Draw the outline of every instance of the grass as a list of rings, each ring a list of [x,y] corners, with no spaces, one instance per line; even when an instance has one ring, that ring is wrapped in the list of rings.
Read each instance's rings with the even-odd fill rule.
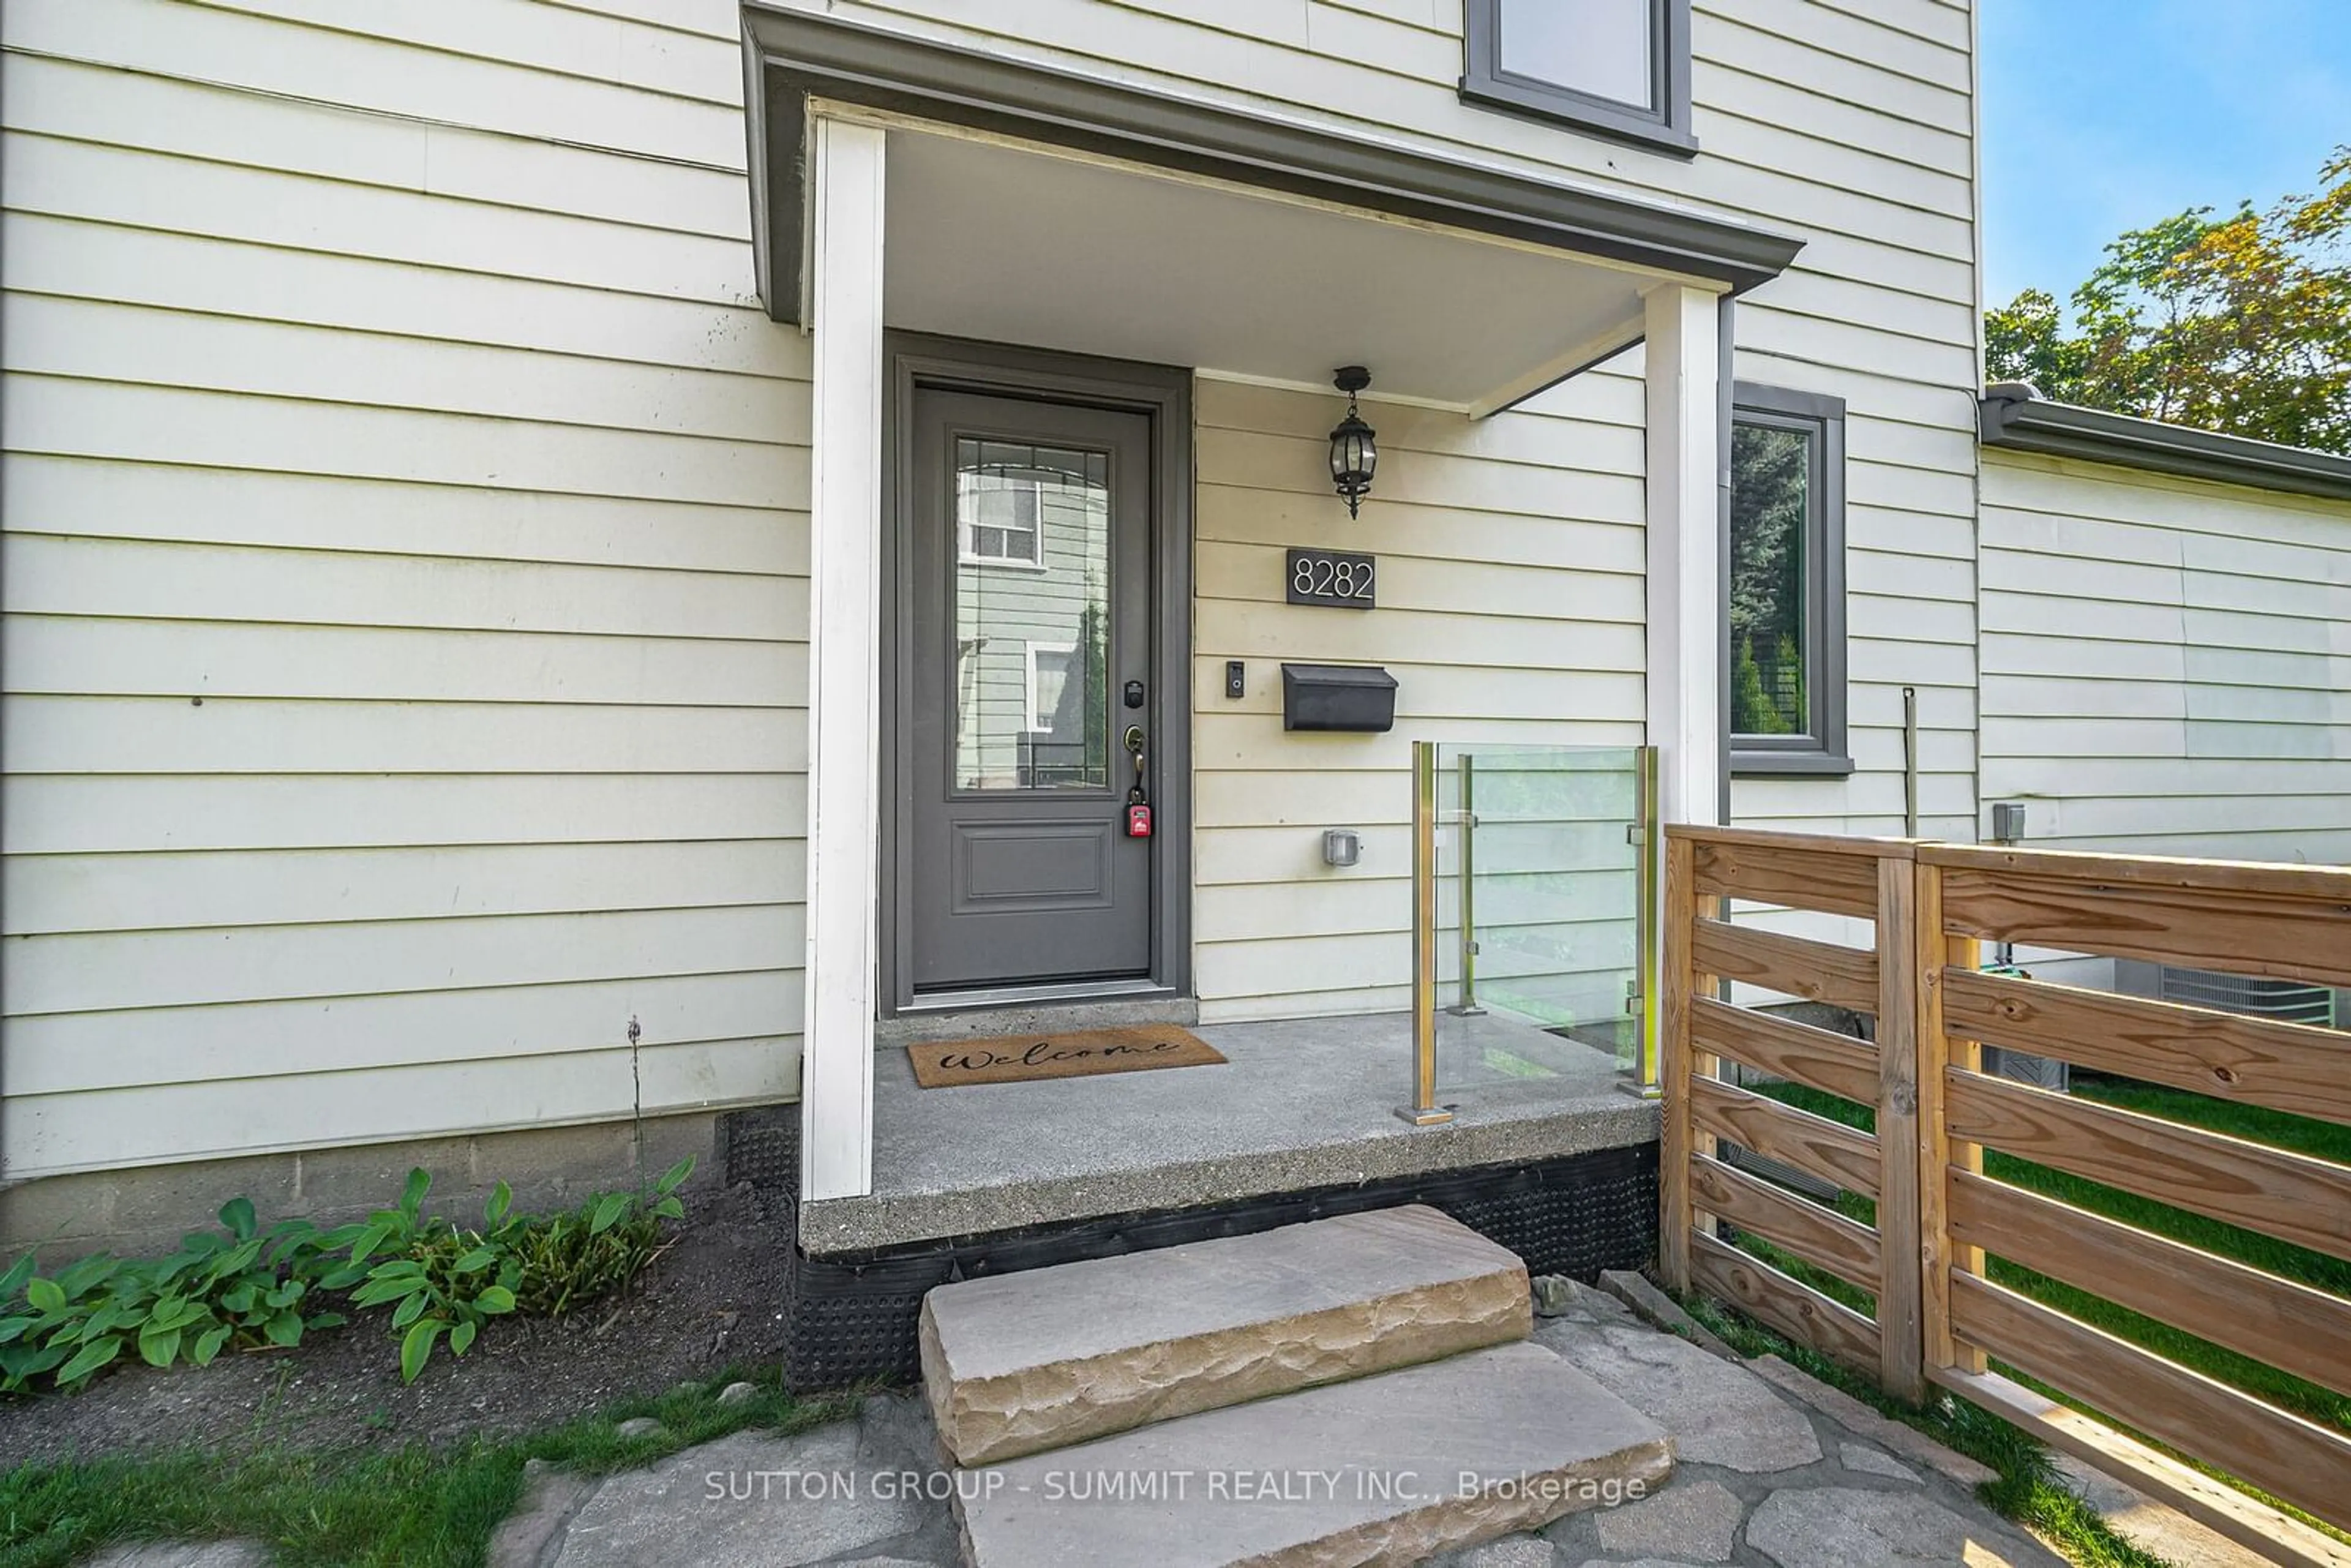
[[[2351,1297],[2351,1263],[1991,1149],[1984,1155],[1985,1174],[2112,1218],[2323,1290]],[[1995,1281],[2311,1420],[2351,1432],[2351,1399],[2049,1277],[1993,1257],[1986,1271]],[[2077,1096],[2351,1165],[2351,1128],[2126,1080],[2077,1072],[2073,1090]],[[1874,1128],[1872,1110],[1802,1086],[1779,1083],[1755,1086],[1757,1092],[1868,1132]],[[1861,1223],[1874,1225],[1874,1206],[1860,1195],[1840,1194],[1835,1207]],[[1803,1280],[1854,1306],[1852,1288],[1809,1270]],[[1783,1269],[1794,1260],[1781,1254],[1769,1260]]]
[[[2113,1531],[2096,1511],[2067,1489],[2056,1474],[2044,1446],[2014,1427],[1963,1401],[1941,1396],[1926,1406],[1911,1406],[1883,1393],[1873,1381],[1696,1294],[1681,1299],[1693,1316],[1745,1356],[1773,1354],[1815,1377],[1997,1471],[1997,1479],[1978,1488],[1980,1500],[2004,1516],[2036,1531],[2080,1568],[2169,1568],[2164,1560],[2146,1552]]]
[[[843,1416],[855,1407],[851,1400],[799,1401],[775,1386],[773,1373],[738,1372],[654,1398],[636,1398],[549,1431],[502,1440],[475,1437],[447,1447],[352,1448],[312,1453],[268,1449],[231,1458],[184,1448],[125,1458],[25,1466],[0,1478],[0,1568],[62,1568],[112,1542],[143,1539],[206,1540],[242,1538],[264,1542],[285,1568],[474,1568],[484,1560],[492,1533],[522,1498],[525,1462],[537,1458],[581,1473],[599,1474],[650,1463],[683,1448],[749,1427],[797,1431]],[[754,1398],[720,1406],[716,1392],[738,1377],[759,1385]],[[615,1424],[639,1415],[657,1417],[661,1432],[625,1439]]]

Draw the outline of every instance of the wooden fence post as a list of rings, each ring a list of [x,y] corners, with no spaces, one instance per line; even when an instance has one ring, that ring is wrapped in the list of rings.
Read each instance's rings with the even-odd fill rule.
[[[1979,945],[1973,938],[1947,936],[1943,911],[1943,870],[1922,847],[1916,863],[1915,918],[1916,927],[1915,1032],[1917,1102],[1917,1172],[1923,1346],[1927,1367],[1980,1373],[1986,1368],[1984,1354],[1958,1341],[1951,1331],[1951,1275],[1954,1269],[1980,1274],[1984,1266],[1981,1249],[1953,1244],[1949,1208],[1949,1167],[1980,1171],[1981,1146],[1950,1141],[1946,1109],[1946,1068],[1952,1065],[1973,1071],[1980,1066],[1980,1047],[1975,1041],[1951,1041],[1945,1025],[1943,970],[1946,965],[1971,971],[1979,966]]]
[[[1689,1179],[1692,1137],[1689,1082],[1693,1065],[1690,1038],[1694,923],[1696,918],[1695,846],[1687,837],[1667,836],[1663,908],[1663,960],[1661,965],[1660,1050],[1661,1134],[1660,1145],[1660,1268],[1669,1289],[1681,1293],[1689,1290],[1692,1216]]]
[[[1880,1081],[1875,1120],[1882,1181],[1875,1214],[1882,1251],[1876,1319],[1880,1333],[1880,1382],[1886,1393],[1914,1404],[1923,1401],[1921,1298],[1922,1239],[1919,1121],[1920,925],[1917,917],[1917,868],[1908,856],[1879,859],[1876,936],[1879,983],[1876,1037]]]

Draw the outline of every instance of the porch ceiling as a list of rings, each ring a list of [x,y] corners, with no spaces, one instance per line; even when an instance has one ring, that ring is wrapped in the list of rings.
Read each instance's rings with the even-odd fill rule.
[[[1304,386],[1327,387],[1334,366],[1362,362],[1374,371],[1374,394],[1413,399],[1482,415],[1639,340],[1643,329],[1642,289],[1660,275],[1512,241],[1001,141],[898,128],[888,141],[884,308],[890,324],[905,329],[1187,367]]]

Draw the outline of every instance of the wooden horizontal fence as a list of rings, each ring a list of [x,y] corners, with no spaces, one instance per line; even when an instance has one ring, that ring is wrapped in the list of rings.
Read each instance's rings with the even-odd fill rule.
[[[2219,1469],[2336,1528],[2351,1530],[2351,1437],[2063,1312],[1988,1275],[1986,1253],[2325,1388],[2351,1396],[2351,1299],[1984,1174],[1985,1148],[2338,1259],[2351,1259],[2351,1166],[1984,1073],[1982,1044],[2274,1111],[2351,1125],[2351,1037],[2335,1030],[2064,986],[1980,967],[1982,943],[2001,943],[2351,986],[2351,870],[2158,860],[1680,827],[1667,829],[1663,994],[1664,1165],[1661,1260],[1669,1283],[1713,1295],[1910,1399],[1937,1384],[1986,1406],[2283,1562],[2351,1564],[2351,1549],[1990,1368],[1994,1361],[2168,1449]],[[1871,1108],[1873,1134],[1724,1080],[1725,1061]],[[1873,1040],[1732,1002],[1732,984],[1874,1018]],[[1737,1148],[1876,1204],[1874,1228],[1734,1163]],[[1725,1239],[1726,1225],[1875,1298],[1875,1314],[1861,1312]],[[1732,925],[1731,900],[1844,919]],[[1871,921],[1869,948],[1791,934],[1792,924],[1844,931]]]

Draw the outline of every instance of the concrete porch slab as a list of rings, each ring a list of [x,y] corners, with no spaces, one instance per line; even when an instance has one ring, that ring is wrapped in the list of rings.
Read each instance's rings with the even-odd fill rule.
[[[1195,1031],[1229,1059],[1225,1065],[1028,1082],[921,1090],[901,1049],[876,1051],[873,1194],[800,1204],[799,1246],[816,1258],[1103,1216],[1186,1207],[1397,1177],[1547,1159],[1656,1141],[1657,1106],[1624,1092],[1613,1055],[1501,1015],[1441,1019],[1440,1099],[1457,1106],[1456,1120],[1441,1127],[1409,1128],[1393,1112],[1410,1097],[1411,1032],[1405,1014],[1198,1027]]]

